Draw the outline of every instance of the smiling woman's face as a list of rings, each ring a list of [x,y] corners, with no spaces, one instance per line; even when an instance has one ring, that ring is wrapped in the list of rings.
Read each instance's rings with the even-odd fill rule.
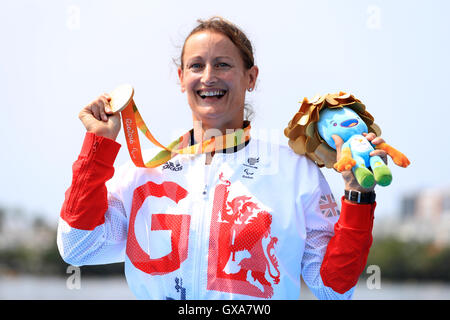
[[[239,50],[228,37],[220,33],[207,31],[203,31],[191,35],[185,43],[183,59],[183,68],[178,69],[182,92],[186,92],[188,101],[192,111],[194,121],[201,121],[204,128],[216,128],[220,130],[242,128],[246,89],[254,88],[259,69],[255,66],[246,70]]]

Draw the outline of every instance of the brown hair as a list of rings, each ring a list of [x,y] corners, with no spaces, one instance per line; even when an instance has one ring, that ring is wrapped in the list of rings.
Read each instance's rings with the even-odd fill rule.
[[[215,16],[206,20],[198,19],[197,22],[199,23],[190,33],[186,38],[183,45],[180,60],[181,61],[180,66],[182,70],[184,69],[183,56],[184,56],[185,46],[187,41],[193,34],[204,31],[211,31],[219,33],[224,35],[228,37],[239,50],[244,63],[244,68],[249,69],[254,66],[254,62],[253,49],[251,43],[247,37],[237,26],[223,18],[219,16]]]

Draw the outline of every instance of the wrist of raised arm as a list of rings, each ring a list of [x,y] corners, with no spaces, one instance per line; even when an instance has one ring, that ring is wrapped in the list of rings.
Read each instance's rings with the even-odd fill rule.
[[[93,157],[95,160],[111,166],[113,165],[121,146],[120,144],[113,140],[106,137],[97,135],[91,132],[86,132],[79,158],[86,158]]]

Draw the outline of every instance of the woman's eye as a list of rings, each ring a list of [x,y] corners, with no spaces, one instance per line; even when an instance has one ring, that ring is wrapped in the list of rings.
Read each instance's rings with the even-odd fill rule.
[[[201,69],[202,67],[203,66],[199,63],[193,63],[195,64],[191,64],[190,69],[197,70]]]
[[[193,63],[189,65],[189,69],[193,70],[194,71],[202,71],[200,70],[204,69],[205,65],[201,63]],[[213,66],[217,69],[225,69],[230,67],[231,66],[227,63],[221,62],[223,63],[218,63]]]
[[[216,66],[220,68],[223,68],[230,67],[230,65],[226,63],[222,62],[223,63],[218,63]]]

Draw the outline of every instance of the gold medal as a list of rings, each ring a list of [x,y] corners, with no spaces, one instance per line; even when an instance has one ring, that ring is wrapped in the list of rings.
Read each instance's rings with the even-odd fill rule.
[[[117,87],[109,94],[111,97],[110,105],[114,113],[118,113],[124,110],[128,105],[132,99],[134,95],[134,90],[132,86],[128,84],[124,84]]]

